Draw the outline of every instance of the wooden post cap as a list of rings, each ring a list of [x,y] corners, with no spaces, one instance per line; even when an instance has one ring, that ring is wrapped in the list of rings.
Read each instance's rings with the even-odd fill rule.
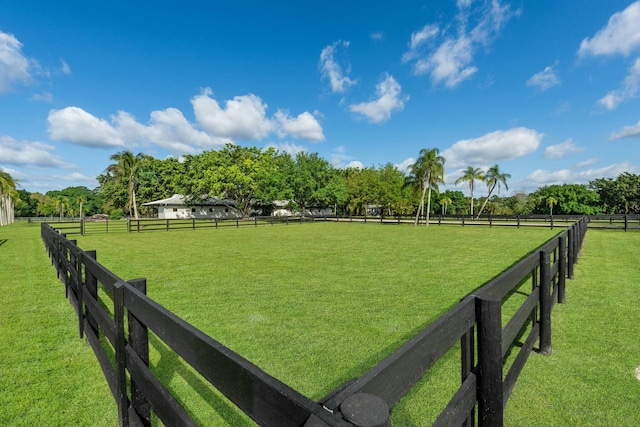
[[[340,406],[344,419],[358,427],[390,427],[390,412],[387,403],[381,398],[377,396],[365,393],[356,393],[346,398]]]

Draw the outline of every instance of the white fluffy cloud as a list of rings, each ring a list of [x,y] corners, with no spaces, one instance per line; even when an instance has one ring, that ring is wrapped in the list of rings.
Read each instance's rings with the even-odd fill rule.
[[[320,57],[319,66],[322,76],[328,79],[333,93],[343,93],[351,86],[356,85],[358,81],[352,80],[348,77],[350,70],[348,64],[345,70],[339,63],[335,56],[340,53],[340,49],[346,49],[349,45],[349,41],[337,41],[332,44],[325,47],[322,51]]]
[[[70,166],[59,156],[52,154],[56,147],[39,142],[19,141],[13,138],[6,136],[0,136],[0,163],[21,166],[31,165],[45,168],[58,167],[69,168]]]
[[[640,90],[640,58],[637,58],[634,63],[629,69],[629,71],[623,82],[621,87],[610,92],[598,101],[600,105],[609,110],[612,110],[627,99],[634,97]]]
[[[22,45],[14,35],[0,31],[0,94],[11,90],[14,84],[19,83],[23,84],[28,82],[31,78],[31,74],[29,70],[30,66],[30,61],[21,53]]]
[[[51,110],[48,117],[49,128],[48,129],[50,137],[55,140],[62,140],[74,144],[92,147],[112,148],[125,146],[125,142],[119,134],[106,120],[98,118],[77,107],[67,107],[60,110]]]
[[[217,101],[211,97],[211,89],[205,89],[202,93],[191,100],[199,127],[188,121],[180,110],[171,108],[151,112],[149,120],[146,124],[138,122],[134,116],[127,112],[121,111],[110,117],[110,121],[96,117],[78,107],[69,107],[59,110],[51,110],[48,117],[50,138],[90,147],[115,148],[156,145],[178,154],[193,153],[206,149],[216,149],[233,142],[232,138],[251,139],[264,139],[273,131],[281,137],[290,136],[315,142],[325,140],[322,128],[312,113],[304,112],[295,117],[290,117],[287,112],[278,110],[272,120],[266,116],[267,105],[254,95],[238,96],[231,100],[225,102],[225,108],[221,108]]]
[[[605,167],[579,171],[575,169],[565,169],[554,171],[538,169],[529,174],[525,180],[538,186],[557,184],[562,184],[570,182],[575,183],[586,183],[591,180],[604,177],[615,178],[624,172],[637,173],[639,168],[627,162],[613,164]]]
[[[472,76],[478,70],[472,63],[474,55],[478,47],[482,46],[487,47],[502,29],[508,20],[514,15],[509,6],[502,6],[499,0],[486,0],[471,13],[472,2],[468,0],[459,0],[457,4],[458,12],[455,25],[451,24],[442,25],[443,30],[436,24],[425,25],[421,30],[412,33],[408,51],[403,54],[402,61],[406,62],[415,61],[413,68],[414,73],[418,75],[430,73],[433,84],[443,83],[447,88],[453,88]],[[455,28],[457,34],[452,37],[447,35],[447,28]],[[470,16],[479,16],[478,22],[470,23]],[[439,46],[435,41],[440,36]]]
[[[447,167],[459,167],[467,165],[487,165],[501,161],[510,160],[527,155],[536,151],[544,135],[532,129],[522,127],[512,128],[512,129],[495,131],[476,138],[458,141],[449,148],[443,151],[441,155],[445,157]]]
[[[274,115],[275,130],[279,137],[283,137],[289,135],[295,138],[299,138],[315,142],[324,141],[324,136],[321,125],[311,113],[307,112],[302,113],[294,118],[289,117],[288,112],[279,110]]]
[[[392,111],[402,110],[406,101],[410,98],[401,94],[401,86],[392,76],[386,75],[383,81],[376,86],[376,92],[377,98],[373,101],[349,105],[349,111],[360,114],[368,118],[371,123],[381,123],[390,119]]]
[[[559,144],[546,147],[544,153],[544,157],[548,159],[559,159],[563,157],[568,154],[575,153],[579,153],[584,151],[585,149],[576,145],[572,138],[570,138]]]
[[[606,26],[600,30],[591,38],[585,38],[581,43],[578,52],[578,56],[587,56],[610,55],[620,54],[627,56],[636,49],[640,47],[640,1],[635,1],[622,11],[616,13],[611,16]]]
[[[622,129],[611,134],[609,140],[615,140],[625,138],[640,138],[640,121],[634,125],[626,126]]]
[[[410,168],[415,162],[415,158],[411,157],[406,159],[399,164],[395,165],[398,169],[399,170],[405,173],[408,173]]]
[[[544,91],[552,87],[559,85],[560,81],[553,70],[552,66],[547,66],[544,70],[540,72],[535,74],[526,82],[527,86],[533,86],[537,87],[540,91]]]
[[[211,89],[205,88],[202,93],[191,100],[196,118],[201,127],[211,134],[220,137],[239,139],[258,140],[265,138],[272,130],[272,123],[266,116],[267,105],[257,96],[252,94],[235,97],[231,100],[225,101],[225,107],[221,108],[217,101],[211,97],[212,93]]]

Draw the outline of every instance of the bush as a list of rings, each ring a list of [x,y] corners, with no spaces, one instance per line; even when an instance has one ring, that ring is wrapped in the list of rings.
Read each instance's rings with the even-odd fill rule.
[[[110,218],[113,220],[117,220],[122,219],[122,218],[124,215],[124,213],[122,209],[113,209],[110,214]]]

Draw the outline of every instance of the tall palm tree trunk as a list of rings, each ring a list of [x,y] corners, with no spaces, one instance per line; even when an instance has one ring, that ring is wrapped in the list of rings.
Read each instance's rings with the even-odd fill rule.
[[[427,187],[423,180],[423,186],[420,203],[414,224],[414,226],[418,226],[419,217],[422,212],[424,204],[425,195],[426,193]]]
[[[476,215],[476,220],[479,219],[479,218],[485,207],[488,201],[491,196],[493,191],[495,188],[496,184],[494,184],[491,188],[481,208],[478,212],[477,217]]]

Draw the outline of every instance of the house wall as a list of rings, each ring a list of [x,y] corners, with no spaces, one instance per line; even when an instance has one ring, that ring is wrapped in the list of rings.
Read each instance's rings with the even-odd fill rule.
[[[158,206],[158,219],[189,219],[194,218],[199,219],[218,218],[216,219],[241,218],[241,213],[236,208],[224,206],[191,206],[193,207],[178,205],[180,206]]]

